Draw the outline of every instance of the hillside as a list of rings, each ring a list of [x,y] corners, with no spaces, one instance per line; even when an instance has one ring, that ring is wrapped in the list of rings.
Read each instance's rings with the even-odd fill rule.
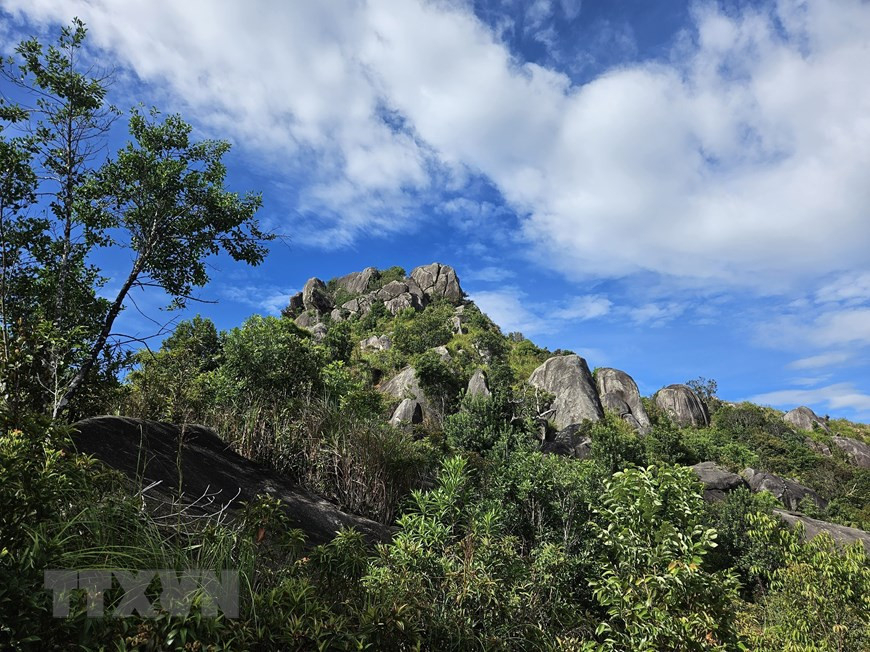
[[[241,620],[185,625],[193,639],[216,644],[232,639],[229,649],[357,649],[566,649],[570,650],[751,649],[859,650],[870,641],[870,449],[867,425],[819,417],[803,406],[785,413],[763,406],[717,399],[714,383],[675,383],[643,397],[627,371],[594,367],[572,351],[546,351],[518,333],[504,334],[465,294],[452,267],[435,262],[412,270],[370,268],[325,282],[312,277],[278,317],[254,316],[225,333],[201,317],[182,323],[157,351],[143,350],[117,396],[122,417],[89,418],[46,440],[61,448],[62,475],[38,472],[55,453],[47,443],[24,455],[19,443],[4,443],[5,464],[18,472],[9,486],[35,474],[46,492],[79,485],[68,500],[101,523],[117,523],[125,539],[148,550],[143,565],[172,550],[179,564],[222,564],[240,568],[250,585]],[[88,525],[86,539],[112,557],[118,534]],[[171,622],[150,629],[141,641],[172,643]],[[71,452],[90,454],[128,475],[124,483],[100,466]],[[72,515],[65,510],[39,517],[63,531]],[[100,641],[117,635],[119,620],[89,630]],[[120,501],[130,511],[108,518],[105,509]],[[22,623],[40,613],[23,609]],[[61,629],[46,640],[66,640]],[[389,541],[373,551],[371,540]]]

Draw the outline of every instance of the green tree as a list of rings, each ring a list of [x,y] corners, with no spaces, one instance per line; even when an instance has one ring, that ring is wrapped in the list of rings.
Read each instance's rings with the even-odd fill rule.
[[[91,221],[105,224],[115,232],[110,244],[132,250],[133,260],[130,270],[106,312],[101,315],[101,329],[89,347],[87,356],[69,383],[54,413],[61,411],[80,389],[112,332],[113,325],[131,289],[157,286],[173,298],[170,307],[183,307],[191,297],[192,290],[209,282],[205,258],[223,251],[235,260],[255,265],[261,262],[266,252],[264,241],[271,238],[261,231],[254,215],[261,203],[261,196],[249,193],[242,196],[224,189],[226,170],[222,160],[231,145],[224,141],[192,141],[191,128],[179,115],[171,115],[162,120],[154,109],[148,116],[135,109],[130,117],[129,130],[134,139],[88,181],[83,209]]]
[[[715,545],[716,531],[705,526],[702,520],[705,509],[698,482],[692,470],[686,467],[652,466],[615,473],[607,484],[595,527],[604,552],[598,577],[592,580],[594,595],[607,614],[597,629],[606,650],[656,651],[661,650],[732,650],[736,644],[733,605],[737,597],[738,582],[730,572],[709,572],[705,566],[705,556]]]
[[[85,181],[106,150],[106,135],[118,112],[105,104],[108,78],[87,61],[83,51],[86,32],[83,22],[75,18],[70,25],[62,29],[56,43],[45,47],[34,37],[17,45],[16,56],[0,64],[0,78],[19,90],[20,103],[0,99],[0,117],[19,134],[17,164],[8,168],[10,151],[3,152],[5,177],[23,172],[20,153],[26,150],[38,181],[33,188],[49,204],[46,216],[35,218],[26,211],[33,198],[23,203],[14,186],[4,185],[5,207],[3,238],[5,251],[19,246],[17,261],[6,256],[4,269],[10,282],[17,274],[19,292],[1,306],[7,332],[16,329],[39,333],[40,339],[28,338],[30,346],[40,348],[40,365],[32,370],[30,396],[34,409],[55,411],[70,378],[69,372],[81,363],[88,347],[82,345],[95,337],[100,328],[99,315],[105,311],[105,301],[97,296],[96,289],[102,283],[97,270],[86,261],[95,244],[103,242],[102,227],[77,209]],[[7,283],[2,290],[7,296],[14,285]]]
[[[207,408],[207,401],[211,396],[212,374],[218,367],[222,358],[222,342],[214,323],[197,315],[193,320],[181,321],[155,354],[146,349],[137,353],[135,359],[139,367],[130,373],[127,380],[130,394],[127,401],[128,411],[141,417],[183,423],[195,419],[202,422]]]

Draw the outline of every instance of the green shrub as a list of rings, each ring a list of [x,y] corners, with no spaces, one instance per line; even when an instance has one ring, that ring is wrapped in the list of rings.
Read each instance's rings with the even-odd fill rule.
[[[806,542],[801,542],[801,532],[780,528],[773,517],[760,515],[752,519],[751,535],[760,545],[782,551],[785,563],[766,573],[770,585],[769,590],[756,607],[750,609],[744,628],[753,649],[812,651],[827,652],[870,649],[870,558],[859,541],[843,550],[825,532]]]
[[[738,582],[730,572],[711,572],[705,568],[705,557],[715,545],[716,531],[705,526],[702,520],[704,506],[699,484],[693,472],[685,467],[660,466],[617,472],[607,486],[595,523],[603,553],[600,573],[591,580],[595,597],[606,614],[596,631],[605,650],[735,650],[737,639],[734,624]]]
[[[445,302],[431,304],[421,312],[417,312],[412,309],[407,309],[398,315],[393,328],[392,337],[393,346],[399,351],[407,355],[414,355],[421,354],[429,349],[446,344],[451,340],[452,333],[448,325],[448,320],[453,312],[452,306]]]

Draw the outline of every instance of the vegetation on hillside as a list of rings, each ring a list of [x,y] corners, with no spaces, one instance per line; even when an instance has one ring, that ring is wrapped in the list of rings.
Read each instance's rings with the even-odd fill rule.
[[[472,303],[464,303],[458,328],[455,304],[443,299],[392,314],[381,304],[341,322],[325,315],[322,338],[295,324],[290,310],[280,317],[255,315],[225,333],[202,316],[183,322],[153,351],[109,336],[128,289],[157,283],[181,304],[207,280],[204,259],[219,250],[253,265],[266,253],[254,215],[259,199],[226,191],[222,143],[194,143],[183,119],[131,112],[131,145],[102,162],[95,142],[115,114],[105,103],[105,81],[78,65],[85,27],[75,22],[51,48],[28,40],[5,69],[7,78],[37,93],[36,111],[5,101],[0,105],[0,207],[2,348],[0,352],[0,649],[235,650],[749,650],[856,651],[870,649],[870,559],[860,544],[843,549],[824,533],[808,542],[774,515],[771,494],[736,490],[719,503],[704,502],[702,485],[688,465],[711,460],[734,472],[751,467],[794,479],[818,491],[828,506],[801,505],[808,515],[870,530],[870,471],[853,465],[825,431],[796,432],[771,408],[719,401],[714,381],[694,382],[713,415],[708,428],[681,428],[647,399],[652,429],[642,437],[615,413],[580,425],[578,435],[591,438],[590,456],[584,460],[542,453],[541,442],[555,434],[545,412],[551,397],[527,384],[530,373],[553,354],[515,333],[507,336]],[[355,530],[342,531],[328,544],[313,547],[290,524],[278,501],[264,496],[237,514],[194,519],[180,503],[154,505],[118,474],[74,450],[68,425],[78,417],[105,413],[212,426],[231,446],[350,511],[396,527],[392,541],[371,548]],[[52,618],[52,595],[42,587],[44,569],[138,569],[238,568],[241,588],[240,618],[208,617],[199,593],[188,616],[88,618],[85,591],[74,589],[70,617]],[[400,428],[388,422],[398,401],[376,388],[408,366],[414,368],[428,407],[424,422]],[[130,248],[134,268],[113,301],[100,298],[104,280],[91,255],[97,246]],[[868,442],[868,427],[832,419],[830,431]],[[471,396],[464,390],[474,371],[484,370],[491,396]],[[406,276],[405,270],[393,267],[372,277],[367,293]],[[373,335],[390,337],[388,350],[363,349],[359,342]],[[355,298],[334,279],[326,289],[338,304]],[[122,594],[116,586],[105,593],[108,614]],[[36,194],[51,196],[48,212],[40,213]],[[55,143],[67,137],[65,158]]]

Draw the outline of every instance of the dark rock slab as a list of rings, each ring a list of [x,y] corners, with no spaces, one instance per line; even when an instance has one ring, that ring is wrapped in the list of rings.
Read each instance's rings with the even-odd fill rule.
[[[706,500],[712,501],[723,500],[727,493],[747,484],[743,477],[735,473],[730,472],[711,461],[706,461],[690,467],[705,487],[704,496]]]
[[[329,541],[341,528],[354,527],[372,541],[388,541],[391,536],[391,529],[365,518],[346,513],[330,502],[300,488],[279,474],[236,453],[210,429],[196,425],[181,426],[176,424],[113,416],[99,416],[80,421],[73,426],[76,430],[73,440],[79,452],[92,455],[134,479],[141,475],[146,484],[160,482],[156,490],[164,495],[177,495],[179,490],[178,455],[181,438],[181,466],[182,490],[184,498],[191,501],[207,493],[218,493],[214,502],[235,509],[243,502],[253,501],[260,494],[272,495],[284,503],[294,526],[304,531],[310,543],[318,544]]]

